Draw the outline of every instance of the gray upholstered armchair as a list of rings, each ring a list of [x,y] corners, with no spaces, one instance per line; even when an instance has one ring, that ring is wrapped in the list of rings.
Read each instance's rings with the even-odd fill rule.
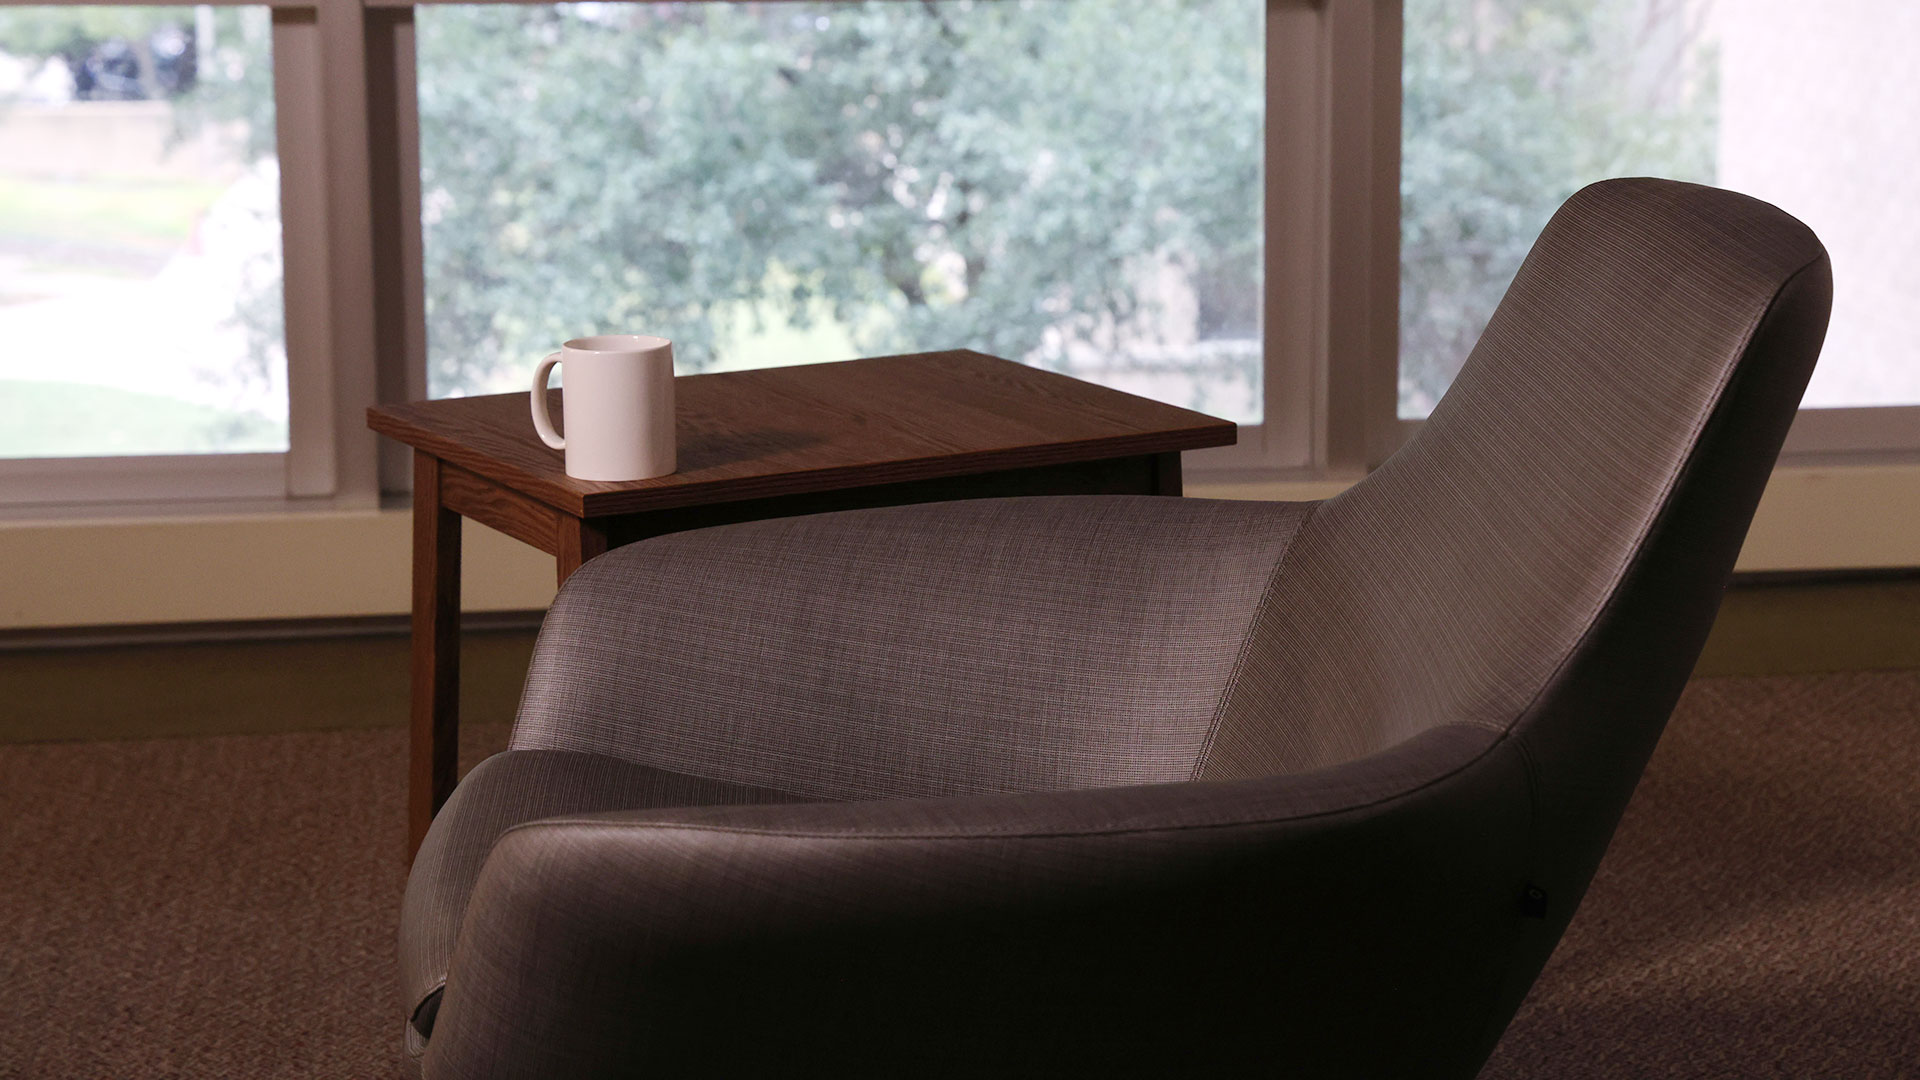
[[[1307,505],[1116,496],[981,500],[767,521],[665,536],[599,557],[568,581],[542,631],[511,746],[466,777],[428,836],[408,886],[401,941],[409,1039],[430,1077],[764,1074],[1471,1076],[1485,1059],[1574,912],[1694,660],[1824,335],[1831,280],[1823,248],[1804,226],[1765,203],[1699,186],[1631,179],[1584,189],[1549,224],[1458,380],[1414,442],[1343,496]]]

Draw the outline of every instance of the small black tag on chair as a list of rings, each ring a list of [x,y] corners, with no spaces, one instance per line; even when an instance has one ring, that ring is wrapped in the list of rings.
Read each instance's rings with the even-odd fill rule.
[[[1545,918],[1547,911],[1548,897],[1546,891],[1530,882],[1525,885],[1521,900],[1521,912],[1524,916],[1532,918]]]

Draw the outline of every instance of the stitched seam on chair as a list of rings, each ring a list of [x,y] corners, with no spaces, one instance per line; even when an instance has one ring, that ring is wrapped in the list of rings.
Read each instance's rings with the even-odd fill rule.
[[[1310,503],[1295,526],[1278,558],[1249,620],[1234,661],[1215,707],[1194,765],[1189,774],[1188,781],[1197,781],[1208,762],[1229,704],[1249,657],[1262,617],[1270,605],[1280,579],[1294,553],[1301,545],[1303,535],[1323,504],[1323,500]]]
[[[1609,613],[1621,602],[1620,587],[1645,559],[1647,543],[1670,508],[1673,493],[1697,466],[1701,448],[1699,437],[1720,414],[1740,367],[1739,361],[1751,346],[1753,338],[1779,298],[1801,276],[1828,258],[1824,251],[1787,275],[1742,335],[1732,363],[1728,365],[1714,393],[1714,406],[1693,424],[1689,433],[1690,448],[1681,463],[1671,471],[1650,514],[1646,515],[1632,547],[1632,553],[1610,580],[1605,600],[1590,615],[1578,638],[1570,645],[1527,703],[1501,731],[1509,734],[1535,712],[1541,702],[1557,684],[1575,658],[1580,655]]]
[[[843,832],[818,830],[801,830],[680,822],[644,821],[616,822],[594,819],[555,817],[520,823],[502,832],[494,847],[510,833],[543,828],[569,828],[680,830],[787,839],[817,839],[850,841],[1060,839],[1178,833],[1309,821],[1380,807],[1427,790],[1472,768],[1513,737],[1508,732],[1498,732],[1479,753],[1440,775],[1372,800],[1294,814],[1158,825],[1125,826],[1110,822],[1082,827],[1044,831],[985,828],[962,831]],[[1467,728],[1477,731],[1487,730],[1462,723],[1439,726]],[[1154,787],[1175,787],[1179,784],[1163,784]]]

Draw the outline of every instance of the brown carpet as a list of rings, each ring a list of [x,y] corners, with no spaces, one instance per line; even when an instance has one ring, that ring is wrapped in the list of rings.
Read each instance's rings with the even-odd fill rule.
[[[0,747],[0,1077],[394,1077],[403,1076],[391,954],[400,892],[404,734],[391,730]],[[1700,680],[1687,693],[1585,905],[1484,1077],[1914,1077],[1920,1037],[1920,671]],[[469,760],[504,743],[497,724],[470,732]]]
[[[395,982],[395,934],[404,878],[405,731],[379,730],[0,747],[0,1078],[236,1078],[396,1078],[406,1076]],[[462,740],[464,765],[505,746],[507,725],[470,725]]]
[[[1482,1079],[1663,1077],[1920,1078],[1920,671],[1701,680],[1692,684],[1645,773],[1586,900]]]

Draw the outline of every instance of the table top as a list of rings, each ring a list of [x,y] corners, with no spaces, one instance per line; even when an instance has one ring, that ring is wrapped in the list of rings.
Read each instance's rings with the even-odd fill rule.
[[[617,483],[578,480],[565,475],[563,452],[545,447],[532,429],[527,393],[443,399],[369,408],[367,425],[379,432],[580,518],[1032,467],[1232,445],[1237,435],[1231,422],[971,351],[962,350],[677,377],[676,382],[678,471],[665,477]],[[549,391],[553,417],[562,422],[564,391]]]

